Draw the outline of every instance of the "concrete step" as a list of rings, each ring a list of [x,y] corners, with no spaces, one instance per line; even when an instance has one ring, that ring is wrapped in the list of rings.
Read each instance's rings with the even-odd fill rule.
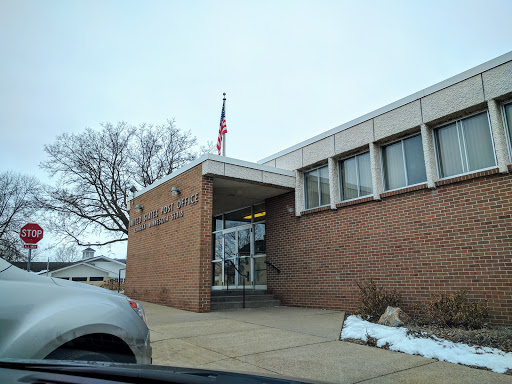
[[[233,296],[242,295],[244,290],[240,289],[230,289],[228,290],[213,290],[211,291],[211,295],[212,297],[217,296],[229,296],[227,295]],[[245,294],[247,295],[263,295],[268,293],[264,290],[263,290],[246,289]]]
[[[212,291],[211,296],[210,311],[236,309],[243,308],[243,290],[223,290],[221,291]],[[268,293],[264,290],[245,290],[245,307],[248,308],[275,307],[280,305],[280,301],[275,299],[271,293]]]
[[[243,299],[243,295],[226,295],[222,296],[212,296],[211,299],[212,302],[231,302],[240,301]],[[269,299],[273,299],[273,296],[264,294],[258,295],[253,294],[251,295],[247,295],[246,293],[246,302],[253,301],[265,301]]]
[[[243,303],[240,299],[240,301],[226,302],[210,302],[210,310],[213,311],[224,310],[239,309],[243,308]],[[246,308],[256,308],[271,307],[275,307],[281,305],[279,300],[270,299],[265,301],[256,301],[252,302],[246,300]]]

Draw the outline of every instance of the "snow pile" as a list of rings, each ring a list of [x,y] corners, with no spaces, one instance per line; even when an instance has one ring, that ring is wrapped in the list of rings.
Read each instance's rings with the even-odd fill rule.
[[[345,321],[341,335],[341,339],[345,339],[349,338],[362,340],[366,342],[368,335],[377,339],[377,346],[381,347],[388,344],[390,350],[403,352],[410,354],[417,354],[429,358],[434,358],[442,361],[489,368],[493,371],[499,373],[503,373],[512,368],[512,353],[507,353],[495,348],[481,347],[473,347],[460,343],[456,343],[438,338],[434,336],[434,339],[430,338],[415,337],[411,335],[406,335],[407,328],[395,328],[372,323],[363,320],[358,316],[349,316]]]

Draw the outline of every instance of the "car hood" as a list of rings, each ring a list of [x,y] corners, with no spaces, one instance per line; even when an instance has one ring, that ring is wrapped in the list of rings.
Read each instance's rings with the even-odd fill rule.
[[[11,280],[31,282],[41,284],[47,284],[76,289],[93,293],[101,294],[124,296],[119,293],[95,286],[86,284],[57,278],[53,278],[39,275],[22,270],[14,266],[8,262],[0,258],[0,280]]]

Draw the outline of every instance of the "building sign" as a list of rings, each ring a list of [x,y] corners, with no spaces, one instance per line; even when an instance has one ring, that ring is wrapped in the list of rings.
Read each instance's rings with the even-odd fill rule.
[[[198,203],[199,192],[183,198],[154,210],[137,217],[130,220],[129,227],[135,227],[133,232],[138,232],[151,227],[160,225],[180,218],[184,216],[183,208],[190,205],[194,205]]]

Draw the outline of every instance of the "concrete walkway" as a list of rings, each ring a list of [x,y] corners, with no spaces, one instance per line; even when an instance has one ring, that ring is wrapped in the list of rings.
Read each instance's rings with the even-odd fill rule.
[[[157,365],[176,366],[260,374],[268,376],[285,376],[313,382],[358,383],[512,383],[512,376],[508,376],[425,358],[339,341],[344,313],[326,310],[284,307],[249,309],[200,314],[148,303],[142,303],[147,315],[153,350],[153,363]]]

